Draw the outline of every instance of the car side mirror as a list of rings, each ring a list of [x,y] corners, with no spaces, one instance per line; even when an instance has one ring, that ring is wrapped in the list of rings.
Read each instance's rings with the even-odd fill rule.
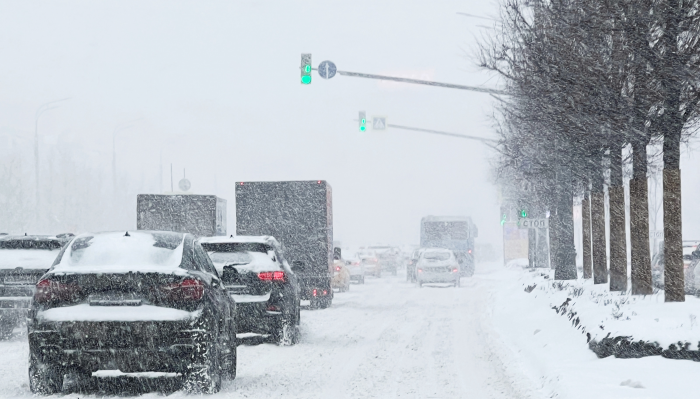
[[[223,271],[223,275],[222,273],[221,279],[224,284],[235,284],[239,282],[239,275],[236,269],[232,266],[224,266]]]

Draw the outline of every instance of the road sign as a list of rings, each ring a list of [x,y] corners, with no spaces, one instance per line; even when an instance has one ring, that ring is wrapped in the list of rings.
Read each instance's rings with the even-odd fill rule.
[[[543,228],[545,229],[549,227],[548,224],[548,219],[535,219],[521,218],[519,221],[520,228]]]
[[[191,184],[189,180],[185,178],[184,178],[180,180],[178,185],[181,190],[186,192],[187,191],[191,188]]]
[[[387,126],[386,121],[386,117],[384,116],[373,116],[372,119],[372,126],[373,130],[386,130]]]
[[[336,74],[337,70],[336,66],[333,62],[329,61],[324,61],[318,66],[317,70],[320,77],[325,79],[329,79],[333,78]]]

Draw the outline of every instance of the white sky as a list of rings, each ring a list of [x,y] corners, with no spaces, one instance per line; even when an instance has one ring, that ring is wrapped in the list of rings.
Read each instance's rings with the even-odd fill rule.
[[[174,164],[176,185],[185,167],[195,193],[218,195],[229,200],[229,232],[234,232],[234,181],[326,179],[332,185],[334,196],[335,238],[348,246],[373,242],[418,243],[420,217],[427,215],[471,215],[480,229],[481,241],[500,245],[497,189],[488,182],[492,150],[477,142],[400,130],[359,133],[355,120],[360,109],[369,115],[386,115],[391,123],[494,138],[489,117],[494,99],[483,93],[407,85],[338,76],[326,82],[315,74],[310,87],[299,84],[300,52],[313,53],[313,65],[332,59],[341,70],[412,77],[461,84],[497,87],[497,80],[477,69],[472,55],[478,35],[488,32],[490,21],[462,16],[458,12],[494,17],[496,10],[494,1],[379,1],[63,1],[0,1],[0,130],[30,139],[16,142],[30,155],[36,108],[48,101],[71,98],[41,118],[39,127],[42,147],[61,141],[70,144],[75,154],[109,173],[111,162],[111,134],[116,126],[133,121],[133,127],[117,133],[117,170],[134,181],[153,181],[153,192],[160,192],[160,153],[163,158],[163,189],[169,190],[169,166]],[[104,228],[133,228],[135,221],[130,220],[123,225]]]

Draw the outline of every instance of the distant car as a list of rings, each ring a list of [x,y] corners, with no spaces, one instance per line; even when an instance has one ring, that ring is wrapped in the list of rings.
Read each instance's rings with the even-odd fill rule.
[[[299,338],[300,310],[300,288],[297,275],[293,272],[284,255],[282,248],[276,239],[270,236],[233,236],[231,237],[210,237],[200,239],[202,246],[208,253],[221,276],[228,294],[237,302],[237,330],[238,334],[251,333],[268,335],[272,341],[280,345],[292,345],[297,343]]]
[[[350,288],[351,275],[343,259],[334,261],[333,268],[332,287],[339,289],[340,292],[347,292]]]
[[[37,235],[25,236],[14,236],[4,234],[0,236],[0,339],[5,339],[11,336],[14,329],[26,320],[27,315],[34,292],[35,285],[41,277],[52,265],[62,246],[70,240],[73,234],[63,234],[56,236],[41,236]]]
[[[354,257],[345,261],[348,270],[350,274],[350,280],[355,281],[360,284],[364,284],[365,276],[365,268],[364,264],[359,257]]]
[[[29,348],[29,385],[32,392],[38,394],[54,394],[61,391],[65,374],[70,373],[82,379],[99,370],[117,369],[123,372],[166,372],[181,373],[186,391],[207,393],[218,392],[223,377],[236,378],[235,303],[226,293],[212,262],[192,235],[172,232],[134,231],[85,234],[75,237],[61,250],[51,268],[37,284],[28,322]]]
[[[456,287],[460,286],[460,266],[453,252],[450,250],[438,248],[430,248],[422,251],[418,260],[416,267],[416,280],[420,288],[426,283],[451,283]]]
[[[401,260],[401,255],[399,249],[389,246],[371,246],[367,248],[372,251],[376,254],[382,271],[390,273],[393,275],[397,275],[397,270],[400,264]]]
[[[365,270],[366,275],[371,275],[380,279],[382,271],[377,255],[374,251],[366,250],[362,250],[358,252],[357,256],[360,260]]]

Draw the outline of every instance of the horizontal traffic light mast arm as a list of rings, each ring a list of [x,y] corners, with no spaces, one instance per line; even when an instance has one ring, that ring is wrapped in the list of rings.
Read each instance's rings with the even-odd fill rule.
[[[454,133],[433,130],[427,129],[417,128],[399,125],[391,124],[387,124],[387,127],[395,128],[399,129],[415,131],[437,134],[468,139],[480,141],[492,147],[495,147],[490,143],[497,144],[498,140],[483,138],[475,136],[466,135]]]
[[[440,87],[474,91],[478,92],[502,95],[507,95],[504,91],[494,89],[471,86],[460,85],[430,81],[380,75],[342,71],[338,70],[337,73],[343,76],[359,77],[364,78],[383,80],[393,81],[406,83],[419,84]]]

